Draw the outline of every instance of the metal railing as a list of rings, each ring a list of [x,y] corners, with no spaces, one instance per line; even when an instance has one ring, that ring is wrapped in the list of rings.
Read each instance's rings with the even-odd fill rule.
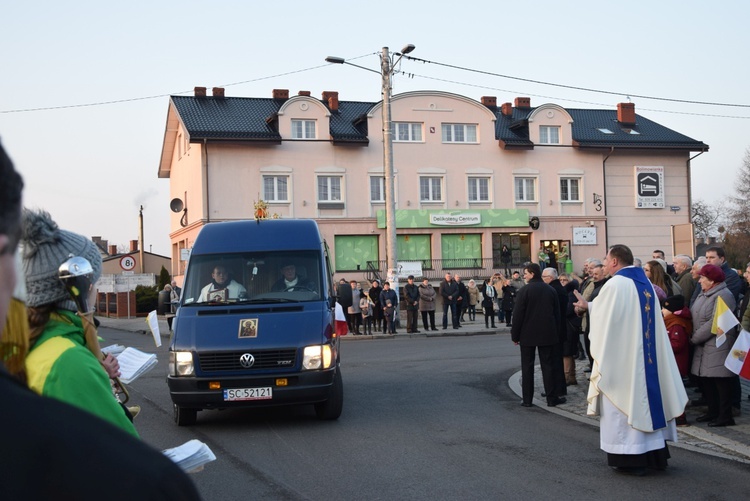
[[[431,280],[442,280],[446,272],[454,273],[458,272],[464,279],[483,279],[489,277],[498,272],[504,274],[508,271],[511,275],[515,270],[521,272],[524,264],[530,261],[530,257],[526,256],[521,259],[513,261],[507,265],[493,258],[466,258],[444,259],[431,259],[413,260],[422,262],[422,277],[416,278],[427,278]],[[387,274],[387,264],[385,260],[367,261],[366,268],[366,276],[369,281],[376,279],[382,281],[380,277]]]

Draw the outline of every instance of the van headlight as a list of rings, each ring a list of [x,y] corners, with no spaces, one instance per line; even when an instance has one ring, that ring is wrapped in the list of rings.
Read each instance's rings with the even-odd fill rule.
[[[173,376],[190,376],[194,375],[194,365],[192,352],[186,351],[169,351],[169,374]]]
[[[333,357],[331,347],[329,344],[322,345],[308,346],[304,348],[302,365],[303,369],[309,370],[320,369],[327,369],[331,367]]]

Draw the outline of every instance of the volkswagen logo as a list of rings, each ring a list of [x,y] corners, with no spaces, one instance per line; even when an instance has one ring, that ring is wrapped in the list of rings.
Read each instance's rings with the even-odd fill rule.
[[[253,366],[255,361],[254,356],[249,353],[245,353],[241,355],[240,360],[240,364],[241,364],[243,368],[249,368]]]

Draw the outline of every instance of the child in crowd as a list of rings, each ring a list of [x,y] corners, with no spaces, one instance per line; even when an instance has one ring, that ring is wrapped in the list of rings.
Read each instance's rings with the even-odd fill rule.
[[[384,310],[385,319],[387,323],[387,330],[388,334],[395,334],[395,327],[394,323],[395,317],[394,318],[395,309],[391,300],[387,300],[385,305]]]
[[[690,309],[685,306],[684,296],[680,295],[667,297],[663,302],[662,312],[673,352],[675,357],[680,374],[684,378],[688,377],[689,354],[689,340],[693,329]],[[676,426],[689,426],[684,413],[676,419]]]

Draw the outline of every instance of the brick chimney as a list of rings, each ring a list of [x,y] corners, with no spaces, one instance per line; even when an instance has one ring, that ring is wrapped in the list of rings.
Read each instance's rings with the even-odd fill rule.
[[[304,90],[300,90],[298,93],[299,96],[310,96],[312,92]]]
[[[287,89],[273,89],[273,99],[281,100],[285,100],[289,99],[289,90]]]
[[[134,252],[138,251],[138,240],[130,240],[130,252]]]
[[[497,98],[494,96],[482,96],[481,99],[481,104],[487,107],[493,107],[493,108],[497,106]]]
[[[338,97],[338,91],[324,91],[322,94],[322,99],[327,103],[330,110],[333,111],[338,111],[339,106]]]
[[[512,103],[507,102],[509,103],[503,103],[501,107],[501,111],[502,115],[510,117],[513,113],[513,107]]]
[[[213,87],[212,92],[213,97],[222,98],[226,97],[225,96],[225,89],[221,87]]]
[[[515,98],[515,107],[520,108],[530,108],[531,106],[530,98],[528,97],[519,97]]]
[[[194,96],[197,97],[206,97],[206,87],[197,87],[197,85],[194,89]]]
[[[117,255],[117,246],[113,244],[108,246],[108,254],[111,256]]]
[[[618,122],[624,125],[635,125],[636,122],[635,117],[635,103],[618,103],[617,108],[617,116]]]

